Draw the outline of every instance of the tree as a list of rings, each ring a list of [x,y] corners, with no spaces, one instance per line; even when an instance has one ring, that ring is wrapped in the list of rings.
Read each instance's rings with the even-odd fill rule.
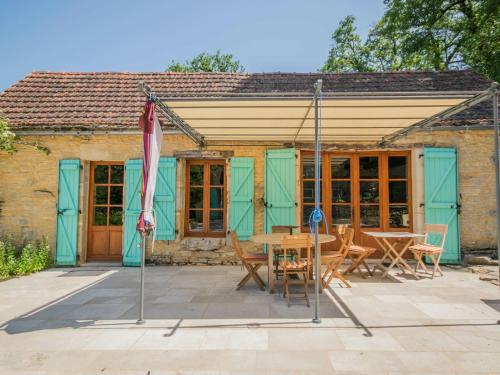
[[[223,54],[218,50],[215,54],[203,53],[199,54],[191,60],[184,63],[172,60],[172,61],[165,71],[174,72],[244,72],[244,68],[239,60],[234,60],[232,54]]]
[[[14,144],[15,140],[15,135],[10,129],[8,126],[6,119],[4,117],[0,116],[0,151],[4,151],[9,153],[13,153],[15,150]]]
[[[19,144],[35,148],[36,150],[41,151],[48,155],[50,151],[46,146],[41,145],[37,142],[30,142],[24,141],[18,138],[8,125],[6,118],[0,115],[0,151],[3,151],[12,154],[17,151],[15,145]]]
[[[357,33],[355,27],[346,28],[346,23],[354,24],[354,17],[349,16],[341,22],[332,35],[333,45],[322,71],[357,71],[416,70],[444,70],[471,67],[494,80],[500,80],[500,4],[499,0],[385,0],[386,10],[384,15],[371,29],[364,43]],[[352,51],[363,57],[364,64],[360,65],[352,61]]]

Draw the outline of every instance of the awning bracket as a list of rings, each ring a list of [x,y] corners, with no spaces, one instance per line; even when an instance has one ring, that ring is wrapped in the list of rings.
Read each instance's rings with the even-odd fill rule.
[[[194,129],[188,124],[161,100],[157,97],[150,87],[143,81],[139,81],[139,89],[151,100],[155,103],[158,109],[172,124],[193,141],[201,147],[205,146],[205,141],[203,136]]]

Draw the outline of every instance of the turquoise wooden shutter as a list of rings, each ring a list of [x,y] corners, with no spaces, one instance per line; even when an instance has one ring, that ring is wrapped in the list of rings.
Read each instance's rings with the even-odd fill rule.
[[[424,148],[424,191],[425,197],[424,204],[425,222],[432,224],[448,224],[448,231],[445,244],[445,251],[442,256],[441,261],[444,263],[456,263],[460,262],[460,243],[459,228],[458,205],[458,188],[457,153],[456,148]],[[431,236],[428,242],[438,244],[440,240]]]
[[[254,158],[248,157],[233,157],[230,162],[231,167],[230,178],[230,231],[236,231],[239,240],[248,240],[253,234],[254,210]]]
[[[136,230],[137,221],[141,210],[141,197],[142,175],[142,160],[129,160],[126,162],[125,173],[125,216],[123,232],[123,257],[122,261],[124,266],[141,266],[141,238],[139,234]]]
[[[266,150],[265,175],[265,224],[265,233],[271,233],[273,225],[295,225],[295,149],[290,149]]]
[[[175,218],[176,182],[176,158],[161,157],[159,162],[157,182],[156,183],[154,201],[154,208],[156,216],[156,240],[175,240]]]
[[[56,265],[75,265],[77,258],[77,244],[78,224],[79,202],[80,163],[80,160],[60,160],[59,165],[58,190],[57,217],[56,254]]]

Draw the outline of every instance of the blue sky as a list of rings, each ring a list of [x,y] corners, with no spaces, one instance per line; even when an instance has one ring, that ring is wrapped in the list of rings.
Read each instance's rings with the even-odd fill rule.
[[[193,57],[200,52],[213,52],[219,49],[223,52],[232,54],[242,62],[248,72],[276,71],[297,72],[317,71],[325,61],[330,45],[330,35],[341,19],[350,13],[356,16],[359,30],[363,36],[383,13],[383,0],[215,0],[209,1],[183,0],[171,1],[65,0],[39,1],[17,0],[0,0],[0,92],[33,70],[64,71],[163,71],[172,59],[184,61]]]

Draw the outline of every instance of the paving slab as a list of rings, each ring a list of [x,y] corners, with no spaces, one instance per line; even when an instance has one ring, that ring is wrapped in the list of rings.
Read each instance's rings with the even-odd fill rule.
[[[0,283],[0,374],[48,374],[52,375],[121,374],[211,375],[288,374],[302,375],[345,374],[500,374],[500,288],[479,280],[477,274],[445,269],[444,276],[433,279],[412,280],[394,270],[386,280],[377,276],[364,279],[356,275],[351,276],[352,289],[335,282],[320,295],[321,324],[312,323],[314,292],[310,288],[311,308],[301,300],[293,300],[290,308],[280,293],[271,294],[260,290],[251,282],[237,292],[234,287],[244,274],[240,267],[228,266],[200,267],[146,267],[145,325],[137,325],[139,294],[139,268],[97,267],[54,269]]]

